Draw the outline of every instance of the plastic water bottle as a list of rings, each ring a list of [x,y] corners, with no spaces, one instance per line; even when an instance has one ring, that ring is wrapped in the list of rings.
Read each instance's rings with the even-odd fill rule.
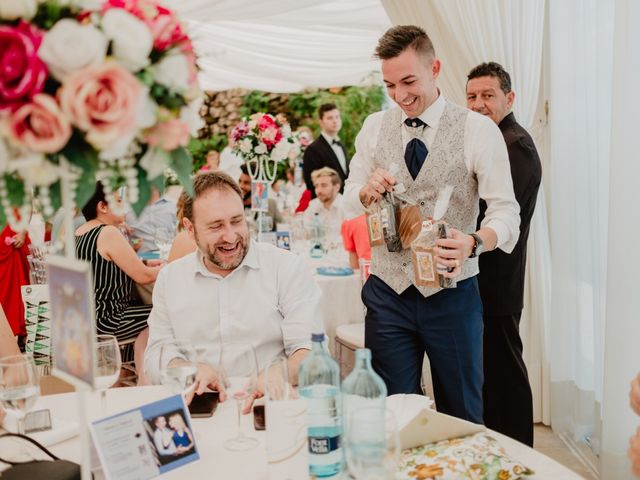
[[[324,240],[324,227],[322,221],[318,212],[316,212],[312,220],[311,227],[312,232],[311,247],[310,254],[311,258],[322,258],[324,255],[324,248],[323,244]]]
[[[339,366],[329,355],[322,345],[325,339],[324,333],[312,334],[312,348],[311,352],[300,365],[298,373],[299,394],[307,403],[308,440],[309,456],[309,473],[312,478],[319,478],[332,477],[341,473],[343,457],[341,442],[341,418],[340,381]]]
[[[361,408],[372,407],[377,407],[384,411],[387,393],[387,389],[385,384],[381,377],[373,370],[371,363],[371,350],[364,348],[356,350],[355,355],[354,369],[344,380],[342,384],[343,418],[343,423],[345,432],[349,427],[350,413]]]

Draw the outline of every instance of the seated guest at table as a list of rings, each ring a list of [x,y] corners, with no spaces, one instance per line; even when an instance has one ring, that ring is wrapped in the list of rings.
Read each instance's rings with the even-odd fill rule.
[[[184,227],[185,209],[185,204],[190,195],[186,192],[182,192],[178,200],[177,207],[178,229],[178,233],[173,242],[168,257],[168,262],[171,262],[180,258],[196,250],[197,246],[196,244]]]
[[[153,435],[154,439],[154,444],[159,455],[162,456],[173,456],[177,454],[177,448],[173,438],[174,432],[172,428],[167,427],[167,422],[165,416],[162,415],[155,418],[154,423],[156,428]]]
[[[169,417],[168,423],[173,431],[172,439],[176,447],[176,453],[183,454],[190,451],[194,445],[192,434],[190,430],[186,425],[181,413],[175,413]]]
[[[213,150],[209,150],[205,158],[205,164],[199,170],[203,172],[208,171],[214,171],[219,169],[220,165],[220,152]]]
[[[97,333],[115,335],[119,341],[136,338],[134,346],[134,356],[139,383],[144,384],[145,380],[143,361],[143,355],[148,336],[147,321],[151,306],[138,304],[134,299],[133,292],[134,283],[146,284],[155,281],[163,262],[150,259],[146,265],[139,258],[117,227],[123,220],[121,197],[114,191],[112,205],[108,203],[101,183],[97,182],[95,192],[81,211],[88,222],[76,229],[76,255],[78,259],[89,261],[92,266],[96,311]]]
[[[186,229],[199,247],[197,251],[167,265],[159,274],[153,293],[153,309],[149,318],[150,335],[145,357],[147,372],[153,382],[160,383],[159,346],[164,342],[176,339],[191,341],[198,346],[217,346],[230,342],[251,344],[255,347],[259,370],[263,369],[277,356],[287,357],[292,384],[296,384],[298,365],[309,351],[311,332],[324,331],[319,312],[320,290],[303,259],[290,252],[265,243],[258,243],[250,239],[243,206],[243,193],[235,181],[223,172],[207,172],[194,177],[194,198],[187,198],[184,209]],[[209,384],[215,386],[215,377],[209,376],[201,368],[196,379],[196,394],[201,394]]]
[[[309,206],[304,213],[304,218],[305,224],[310,225],[314,220],[315,214],[319,215],[322,223],[325,228],[339,235],[340,227],[344,218],[343,203],[343,197],[340,193],[341,183],[340,177],[336,171],[328,167],[324,167],[311,173],[311,177],[313,182],[316,198],[310,201]]]
[[[366,215],[363,214],[356,217],[343,221],[341,229],[341,233],[345,250],[349,253],[349,259],[350,267],[354,269],[359,268],[359,259],[371,260],[371,249],[367,225]]]
[[[258,215],[258,211],[251,211],[252,203],[251,191],[252,179],[248,171],[247,165],[243,163],[241,166],[241,172],[238,183],[242,192],[243,204],[246,211],[252,215],[254,220],[257,221]],[[268,211],[264,213],[273,219],[272,231],[276,231],[277,225],[279,223],[283,223],[283,219],[276,202],[273,198],[268,198]]]
[[[158,230],[171,231],[175,231],[177,219],[176,216],[176,202],[165,195],[161,195],[155,187],[152,187],[151,197],[147,205],[136,219],[133,213],[127,215],[127,223],[132,241],[138,241],[142,242],[137,252],[141,254],[159,250],[156,244],[156,235]]]

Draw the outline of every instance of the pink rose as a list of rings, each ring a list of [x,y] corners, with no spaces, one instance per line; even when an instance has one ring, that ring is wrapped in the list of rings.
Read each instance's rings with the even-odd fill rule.
[[[72,134],[71,126],[62,113],[55,99],[47,94],[41,93],[33,96],[32,101],[22,105],[12,112],[9,118],[10,133],[14,141],[33,151],[41,153],[55,153],[59,151],[65,146]]]
[[[16,27],[5,25],[0,25],[0,109],[8,108],[11,104],[29,100],[33,95],[42,91],[47,75],[46,65],[37,57],[37,52],[43,37],[43,32],[22,20]]]
[[[158,15],[151,20],[150,26],[154,40],[154,48],[161,52],[168,50],[172,46],[188,41],[188,37],[178,19],[171,11],[158,5]]]
[[[145,137],[146,140],[150,146],[159,148],[166,151],[171,151],[181,146],[187,146],[190,136],[188,124],[177,119],[172,119],[159,123],[149,130]]]
[[[75,126],[87,133],[87,141],[99,150],[107,148],[119,140],[123,136],[129,135],[137,128],[137,118],[141,103],[142,86],[132,74],[112,62],[105,62],[104,64],[84,69],[74,73],[68,77],[59,92],[59,98],[62,110]]]

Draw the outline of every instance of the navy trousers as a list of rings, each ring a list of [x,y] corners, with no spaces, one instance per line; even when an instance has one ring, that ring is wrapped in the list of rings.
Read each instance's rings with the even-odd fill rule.
[[[399,296],[383,281],[372,274],[362,289],[362,298],[367,310],[365,322],[365,344],[372,352],[372,366],[386,383],[389,394],[402,393],[421,393],[420,382],[424,352],[429,356],[435,399],[438,411],[477,423],[483,423],[483,311],[476,278],[470,278],[457,283],[457,288],[444,290],[426,298],[412,285]]]

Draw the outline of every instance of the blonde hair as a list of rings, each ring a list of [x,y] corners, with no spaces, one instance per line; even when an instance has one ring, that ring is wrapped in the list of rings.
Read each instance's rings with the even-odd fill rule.
[[[315,185],[316,180],[321,177],[330,177],[333,185],[340,185],[341,181],[337,171],[329,167],[324,167],[319,169],[312,172],[311,175],[312,183]]]
[[[178,425],[175,426],[180,427],[183,429],[186,429],[186,423],[184,419],[180,413],[175,413],[169,417],[168,422],[170,425],[174,420],[178,420]]]

